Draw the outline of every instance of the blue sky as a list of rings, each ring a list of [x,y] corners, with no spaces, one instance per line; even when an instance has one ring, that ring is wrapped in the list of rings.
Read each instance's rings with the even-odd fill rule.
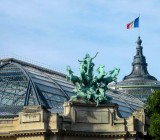
[[[77,60],[83,58],[86,53],[89,53],[93,57],[98,51],[99,53],[94,61],[97,69],[99,64],[105,64],[105,70],[108,71],[118,66],[121,70],[118,78],[119,82],[126,75],[130,74],[132,68],[131,64],[136,51],[136,42],[138,35],[138,29],[126,30],[126,24],[130,22],[140,15],[140,32],[142,40],[143,51],[148,64],[148,70],[150,74],[160,79],[160,66],[159,62],[160,46],[159,40],[160,34],[160,0],[90,0],[13,0],[0,0],[0,57],[16,57],[20,59],[42,65],[46,65],[57,70],[65,72],[68,63],[76,74],[78,73],[79,64]]]

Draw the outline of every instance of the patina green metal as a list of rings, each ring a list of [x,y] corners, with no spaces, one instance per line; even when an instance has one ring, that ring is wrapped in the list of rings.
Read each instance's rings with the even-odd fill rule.
[[[92,62],[95,57],[96,57],[98,53],[93,57],[92,57],[88,54],[87,53],[83,59],[84,60],[78,60],[80,63],[79,72],[80,70],[80,75],[79,77],[74,75],[72,70],[71,70],[70,66],[67,66],[67,80],[72,82],[75,86],[74,93],[75,91],[76,95],[71,97],[70,100],[70,102],[92,103],[96,103],[97,107],[100,104],[107,103],[111,101],[111,97],[106,96],[107,86],[110,82],[116,82],[117,80],[117,75],[118,75],[120,70],[119,68],[115,68],[112,70],[106,73],[104,69],[105,66],[100,64],[97,70],[98,74],[97,76],[94,76],[93,71],[94,73],[94,68],[95,64]]]

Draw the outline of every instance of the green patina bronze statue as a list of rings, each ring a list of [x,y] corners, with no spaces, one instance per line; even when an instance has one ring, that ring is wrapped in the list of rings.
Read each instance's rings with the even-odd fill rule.
[[[91,61],[97,56],[98,52],[93,58],[88,54],[84,57],[82,61],[78,60],[80,63],[80,67],[79,69],[80,73],[80,77],[74,75],[72,70],[71,70],[70,66],[67,66],[67,80],[71,81],[75,86],[74,93],[75,91],[76,95],[71,97],[70,100],[70,102],[92,103],[96,103],[97,105],[109,102],[111,101],[111,97],[109,97],[106,95],[107,87],[108,84],[113,81],[116,82],[117,80],[117,75],[118,75],[120,70],[119,68],[115,68],[112,70],[106,73],[104,69],[104,65],[99,65],[98,70],[97,68],[98,75],[94,77],[93,71],[94,65],[95,64]]]

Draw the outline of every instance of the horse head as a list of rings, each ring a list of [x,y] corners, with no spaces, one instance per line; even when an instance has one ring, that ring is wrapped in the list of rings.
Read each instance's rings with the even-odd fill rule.
[[[117,76],[119,74],[120,68],[115,68],[115,75]]]
[[[100,64],[98,68],[97,67],[97,72],[102,73],[100,72],[104,72],[104,68],[105,66]]]
[[[73,72],[68,64],[67,69],[68,74],[73,74]]]
[[[113,79],[117,79],[117,75],[119,74],[120,68],[114,68],[113,73],[112,72],[111,76]]]
[[[116,75],[117,76],[120,70],[119,68],[114,68],[111,73],[112,75]]]

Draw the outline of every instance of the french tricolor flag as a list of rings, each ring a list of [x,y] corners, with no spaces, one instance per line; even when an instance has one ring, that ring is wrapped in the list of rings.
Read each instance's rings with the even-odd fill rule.
[[[139,26],[139,18],[138,16],[135,20],[127,24],[126,27],[127,29],[138,28]]]

